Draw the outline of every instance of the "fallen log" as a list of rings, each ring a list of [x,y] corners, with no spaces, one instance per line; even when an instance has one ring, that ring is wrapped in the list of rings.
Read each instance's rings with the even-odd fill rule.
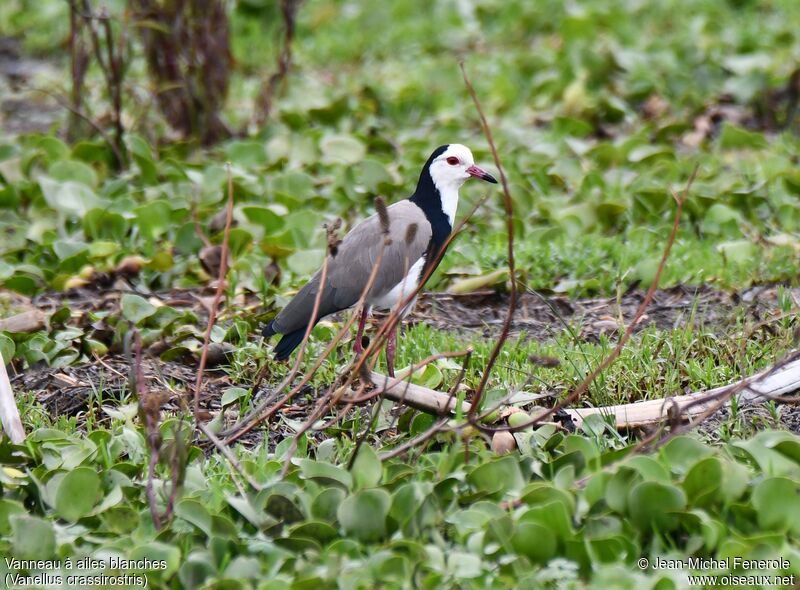
[[[47,323],[47,315],[43,312],[37,309],[32,309],[0,320],[0,332],[21,333],[33,332],[41,329],[45,327]]]
[[[617,428],[634,428],[658,424],[673,417],[691,419],[705,412],[732,390],[740,389],[734,395],[740,403],[749,404],[800,391],[800,357],[791,361],[774,367],[732,384],[704,391],[634,403],[592,408],[571,408],[565,409],[579,429],[585,417],[594,414],[614,416]],[[457,402],[455,398],[444,393],[404,381],[398,381],[373,371],[371,378],[387,398],[401,402],[420,410],[436,414],[454,413]],[[470,407],[469,402],[462,402],[462,411],[466,413]]]

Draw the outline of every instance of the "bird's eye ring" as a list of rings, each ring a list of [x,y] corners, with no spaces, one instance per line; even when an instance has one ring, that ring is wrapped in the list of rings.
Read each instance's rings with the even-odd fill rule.
[[[459,159],[456,157],[450,156],[452,157],[448,157],[446,161],[449,165],[454,166],[459,164]]]

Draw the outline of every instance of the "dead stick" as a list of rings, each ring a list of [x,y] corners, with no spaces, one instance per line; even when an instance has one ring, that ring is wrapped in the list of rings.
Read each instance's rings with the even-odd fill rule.
[[[19,413],[6,369],[2,353],[0,353],[0,416],[4,430],[13,444],[19,444],[25,439],[25,431],[22,425]]]
[[[666,244],[654,278],[637,310],[636,314],[612,351],[579,385],[570,395],[553,407],[540,413],[528,422],[515,427],[506,427],[494,428],[476,425],[488,432],[495,432],[501,430],[517,431],[525,429],[544,420],[558,411],[575,402],[589,387],[599,375],[615,361],[630,338],[653,298],[655,294],[678,231],[684,203],[698,171],[698,166],[696,165],[680,197],[673,193],[677,206],[672,228]]]
[[[718,400],[726,401],[725,396],[730,393],[737,394],[749,403],[759,400],[777,399],[781,396],[800,390],[800,359],[796,359],[781,366],[773,367],[732,384],[678,396],[621,405],[590,408],[564,408],[578,426],[587,415],[597,414],[614,416],[617,428],[631,428],[657,424],[669,419],[675,410],[682,418],[691,418],[703,414]],[[434,414],[441,415],[455,412],[456,402],[451,395],[421,386],[403,382],[393,383],[390,378],[378,373],[371,373],[372,380],[379,385],[386,384],[383,393],[387,398],[397,401],[403,400],[406,405]],[[462,401],[462,411],[468,411],[470,404]]]
[[[199,402],[203,376],[207,360],[211,334],[215,321],[218,307],[223,293],[228,267],[229,237],[232,224],[234,196],[231,166],[228,162],[227,167],[227,179],[228,197],[226,213],[226,222],[221,252],[221,258],[215,295],[210,311],[197,373],[194,391],[194,415],[196,424],[200,424],[199,413]]]
[[[476,92],[469,79],[462,60],[460,66],[465,84],[478,113],[483,131],[488,143],[500,176],[503,193],[507,234],[507,260],[510,279],[510,288],[508,309],[501,333],[496,342],[482,375],[478,386],[473,397],[473,404],[469,412],[470,418],[474,417],[475,410],[480,407],[482,396],[489,379],[492,369],[509,334],[517,301],[518,290],[515,266],[514,248],[513,204],[507,179],[494,142],[491,129],[485,116]]]

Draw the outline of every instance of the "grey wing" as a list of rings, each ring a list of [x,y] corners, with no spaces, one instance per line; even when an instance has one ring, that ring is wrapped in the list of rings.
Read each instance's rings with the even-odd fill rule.
[[[384,236],[378,215],[374,215],[361,222],[346,235],[339,247],[335,257],[328,256],[327,276],[321,299],[317,319],[351,306],[358,302],[374,268],[380,258],[380,263],[369,292],[369,296],[379,296],[389,291],[404,278],[413,264],[426,253],[432,234],[431,226],[421,209],[409,201],[401,201],[387,208],[389,223],[389,242],[384,246]],[[321,268],[276,317],[274,323],[275,331],[284,334],[300,329],[308,325],[321,280]]]

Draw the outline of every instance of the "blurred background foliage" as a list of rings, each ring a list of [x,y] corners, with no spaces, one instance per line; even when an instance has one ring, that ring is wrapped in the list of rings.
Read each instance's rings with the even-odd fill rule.
[[[512,185],[522,278],[529,287],[576,294],[608,292],[652,277],[674,211],[671,191],[680,188],[696,163],[701,167],[665,283],[714,283],[734,289],[756,281],[796,280],[800,226],[797,118],[800,6],[791,0],[539,1],[460,0],[384,2],[310,0],[299,6],[272,0],[240,0],[204,13],[192,3],[118,1],[78,10],[86,66],[80,102],[83,118],[58,106],[47,123],[16,133],[27,111],[4,107],[5,139],[0,146],[0,285],[28,294],[73,285],[96,270],[109,270],[132,253],[146,260],[141,281],[152,289],[194,284],[207,279],[197,255],[203,247],[194,220],[217,242],[227,160],[232,163],[237,203],[233,239],[234,271],[238,284],[269,295],[273,290],[262,269],[271,258],[283,269],[281,288],[294,285],[319,264],[324,244],[321,223],[340,215],[350,222],[372,210],[375,195],[399,200],[412,192],[421,163],[435,146],[452,141],[469,144],[482,164],[492,162],[456,65],[463,59],[488,113]],[[24,64],[34,64],[16,83],[6,70],[4,91],[23,95],[34,105],[69,104],[72,90],[70,4],[61,0],[9,0],[0,7],[0,29]],[[484,275],[504,264],[505,239],[498,193],[493,195],[471,222],[431,285],[443,288],[453,276]],[[119,64],[121,107],[116,115],[108,71],[95,58],[90,39],[94,26],[105,55],[109,38]],[[214,126],[176,120],[182,101],[165,106],[176,87],[199,98]],[[273,86],[275,96],[265,111],[264,100],[286,46],[286,8],[296,9],[288,75]],[[177,6],[196,11],[203,27],[173,29]],[[153,50],[184,73],[178,81],[154,70]],[[460,210],[465,213],[488,189],[467,185]],[[66,143],[71,116],[81,135]]]

